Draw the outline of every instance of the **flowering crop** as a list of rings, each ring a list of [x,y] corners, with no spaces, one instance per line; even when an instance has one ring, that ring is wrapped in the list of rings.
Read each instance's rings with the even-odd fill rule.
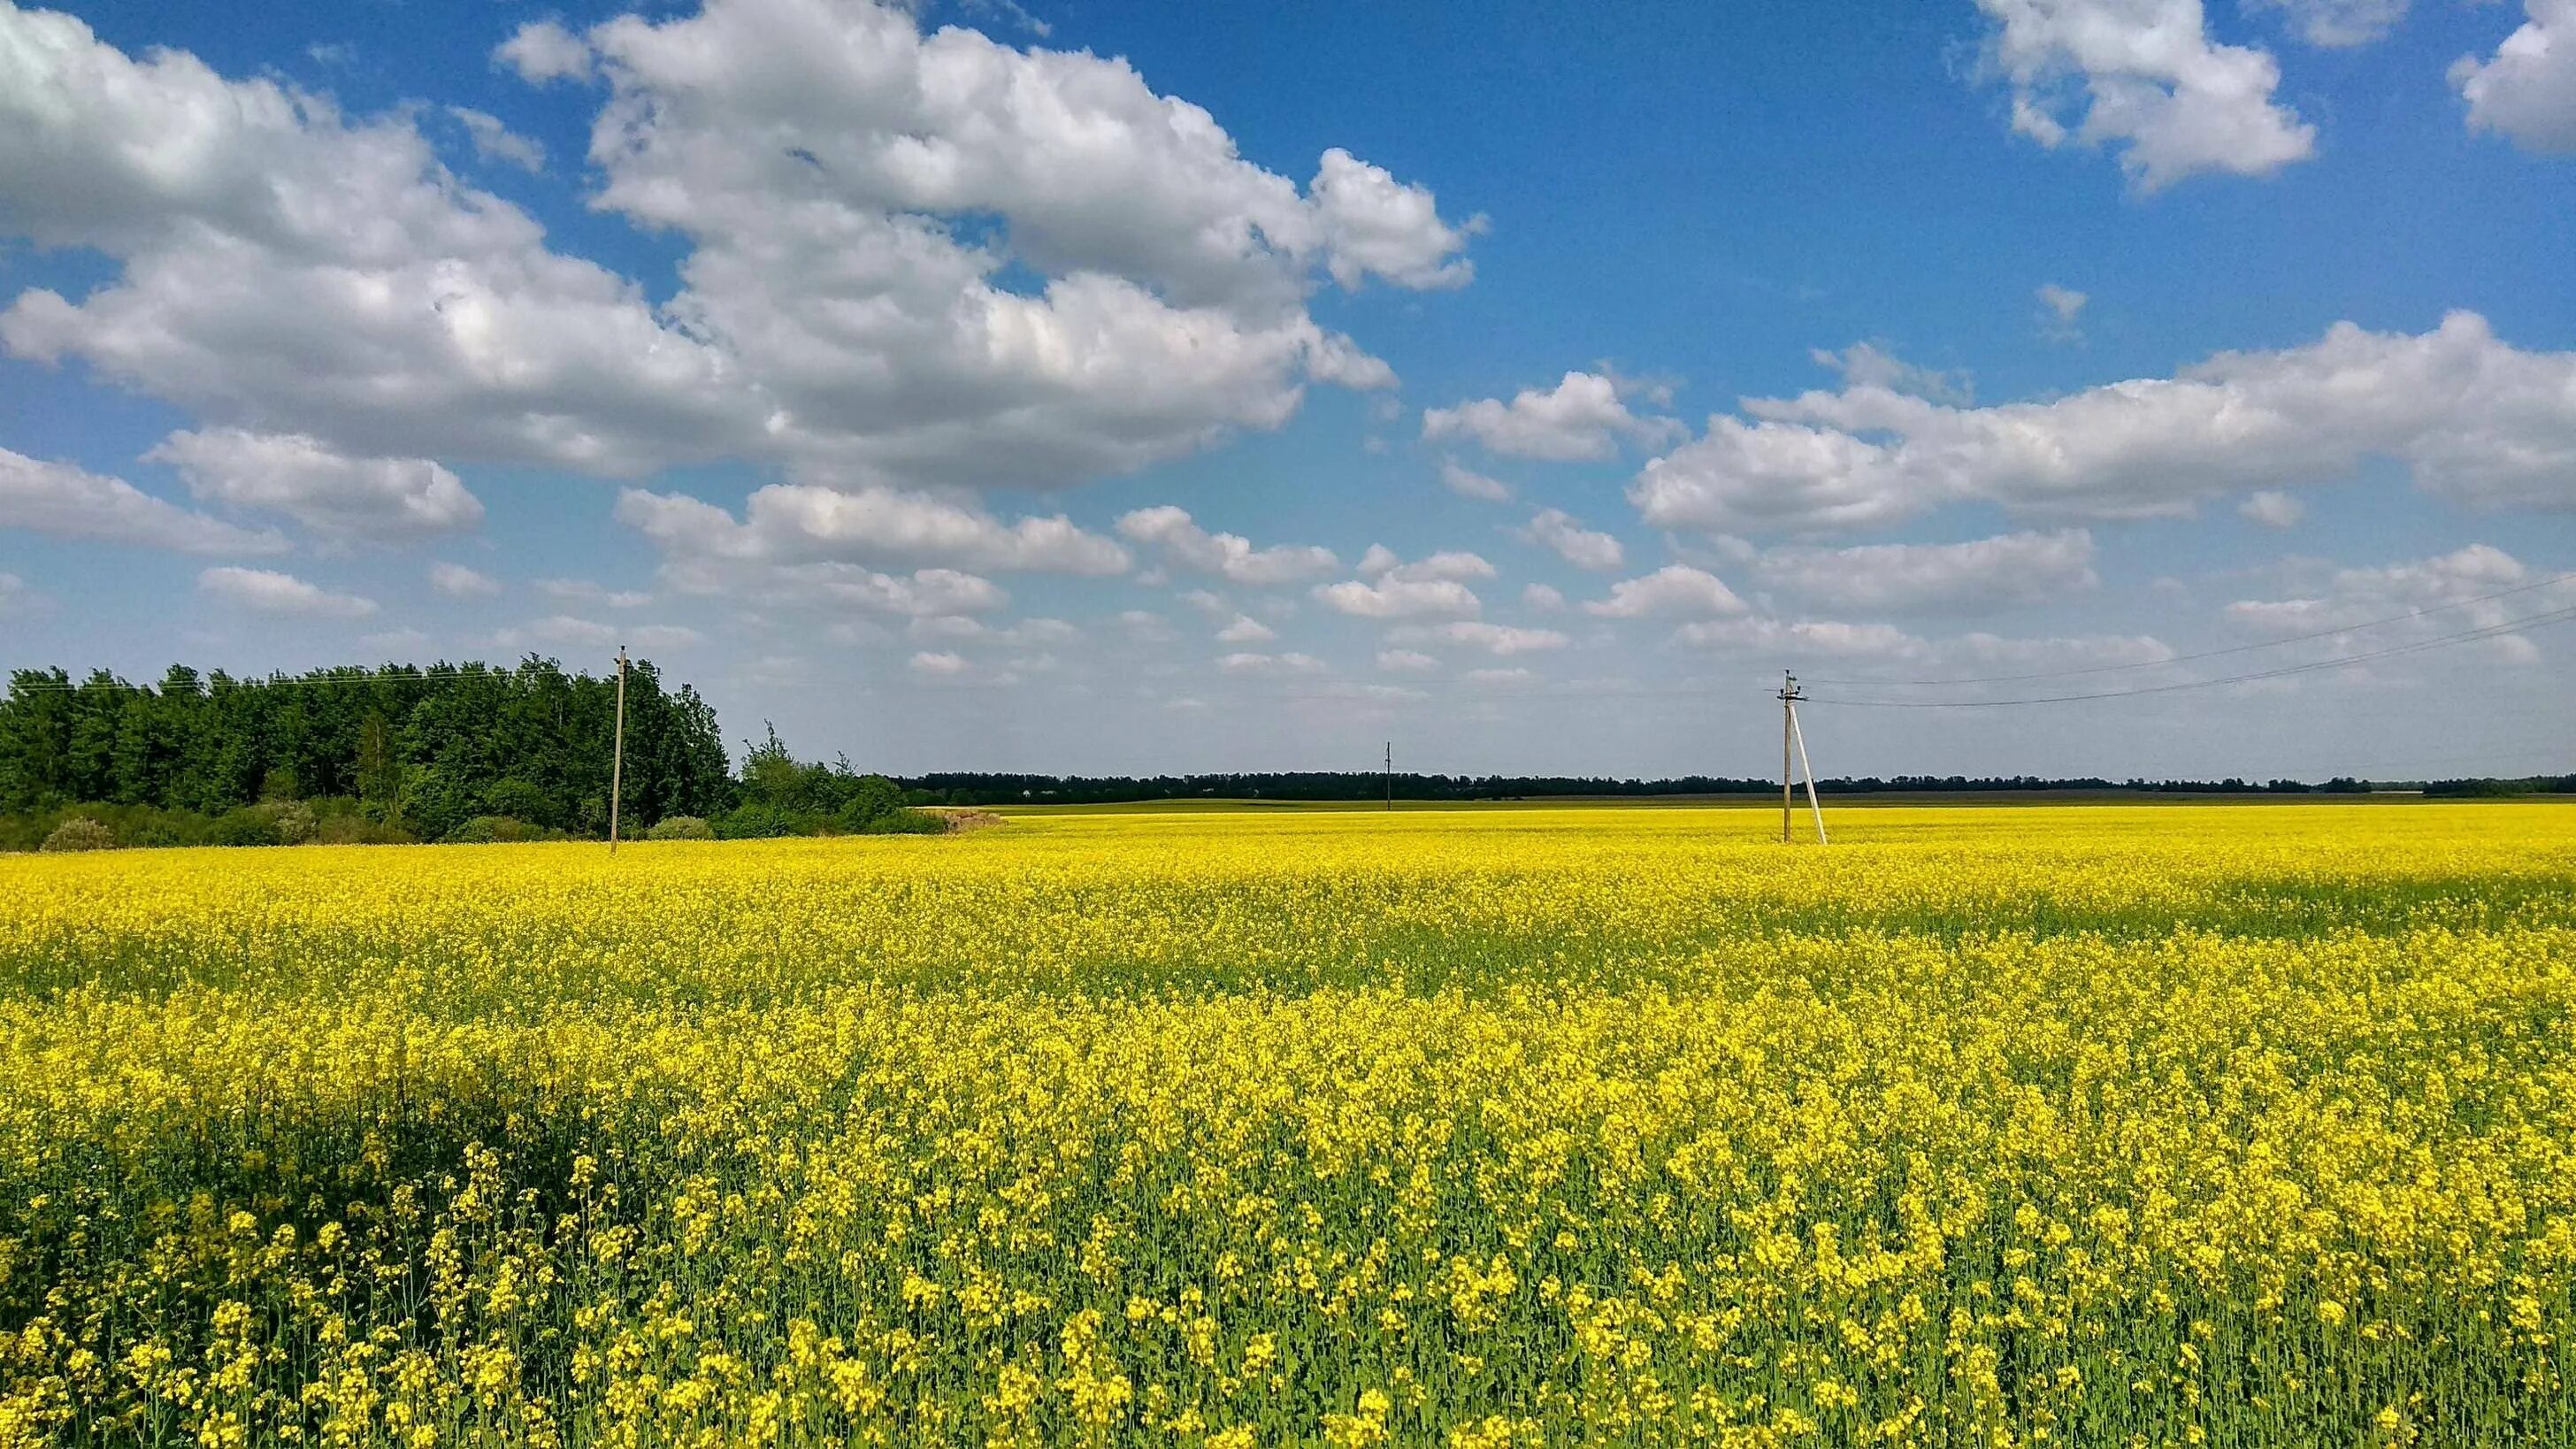
[[[1696,810],[1046,816],[962,836],[750,843],[140,852],[0,859],[0,1442],[535,1444],[927,1443],[2556,1444],[2576,1441],[2576,808],[2347,805],[1846,811],[1830,848],[1778,846],[1763,812]]]

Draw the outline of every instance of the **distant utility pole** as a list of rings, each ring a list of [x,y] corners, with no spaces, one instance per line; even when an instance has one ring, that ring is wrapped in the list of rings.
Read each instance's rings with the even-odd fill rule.
[[[1793,674],[1784,672],[1784,683],[1777,695],[1784,705],[1782,787],[1782,840],[1784,844],[1791,842],[1794,805],[1792,763],[1793,749],[1796,763],[1804,770],[1808,798],[1820,845],[1827,842],[1813,771],[1803,743],[1803,734],[1796,719],[1795,704],[1804,698]]]
[[[618,844],[622,785],[622,752],[627,656],[625,649],[622,645],[617,660],[618,666],[612,770],[611,818],[609,838],[610,852],[614,856]]]
[[[1386,810],[1392,813],[1392,749],[1391,740],[1386,743],[1385,764]]]

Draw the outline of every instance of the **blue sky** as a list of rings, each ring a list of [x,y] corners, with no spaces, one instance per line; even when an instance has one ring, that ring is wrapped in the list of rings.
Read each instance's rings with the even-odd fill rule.
[[[275,667],[544,653],[595,669],[623,642],[706,691],[737,736],[773,719],[794,746],[884,769],[1193,770],[1368,766],[1385,740],[1422,770],[1767,774],[1778,670],[1816,678],[1807,729],[1824,772],[2447,775],[2564,768],[2575,628],[2512,627],[2575,604],[2576,364],[2576,5],[2387,0],[1972,0],[1924,5],[1171,7],[716,0],[702,9],[484,5],[0,8],[0,665]],[[2095,692],[2122,698],[2002,707],[1920,707]]]

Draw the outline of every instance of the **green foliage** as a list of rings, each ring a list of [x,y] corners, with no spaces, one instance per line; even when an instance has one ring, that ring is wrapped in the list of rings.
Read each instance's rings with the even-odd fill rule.
[[[212,826],[229,812],[265,801],[349,797],[369,819],[438,839],[480,815],[506,815],[544,826],[604,834],[616,681],[567,672],[555,661],[531,657],[510,669],[480,664],[331,669],[251,681],[174,665],[156,686],[136,686],[101,670],[76,683],[64,670],[16,670],[0,712],[0,814],[29,817],[83,802],[182,813],[197,819],[154,821],[151,833],[171,844],[253,835],[249,825]],[[628,671],[623,815],[638,830],[668,815],[709,816],[734,804],[735,789],[713,710],[687,686],[667,692],[650,662],[638,662]]]
[[[671,816],[657,823],[647,833],[647,838],[657,841],[692,840],[709,840],[717,838],[708,821],[702,818],[686,816]]]
[[[66,819],[45,837],[41,849],[46,852],[71,852],[114,848],[118,844],[114,834],[102,823],[88,816],[73,816]]]
[[[441,838],[442,844],[484,844],[560,840],[569,838],[566,833],[506,816],[484,815],[470,818]]]

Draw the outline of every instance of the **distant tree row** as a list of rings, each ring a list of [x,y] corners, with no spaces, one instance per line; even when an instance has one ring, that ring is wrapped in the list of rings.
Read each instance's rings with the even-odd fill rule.
[[[0,811],[23,815],[91,803],[215,818],[269,802],[334,801],[415,838],[440,840],[479,818],[505,818],[545,832],[604,833],[608,817],[616,680],[567,673],[556,661],[530,657],[512,669],[479,664],[334,669],[248,680],[174,665],[156,685],[136,685],[100,670],[75,683],[63,670],[15,670],[0,710]],[[733,805],[735,786],[713,709],[687,685],[666,692],[652,663],[638,661],[628,674],[622,811],[631,829],[641,830],[668,816],[713,816]]]
[[[1097,777],[978,773],[937,773],[905,778],[907,798],[919,803],[955,805],[1115,803],[1194,798],[1318,801],[1381,798],[1387,794],[1410,801],[1756,795],[1777,792],[1778,780],[1700,776],[1636,779],[1573,777],[1463,776],[1349,771],[1134,777]],[[2394,786],[2342,776],[2316,785],[2286,779],[2252,782],[2232,777],[2216,781],[2127,779],[1900,775],[1832,778],[1816,782],[1821,794],[2087,792],[2178,794],[2359,794]],[[2498,794],[2576,792],[2576,775],[2520,781],[2448,781],[2425,787],[2427,794]]]

